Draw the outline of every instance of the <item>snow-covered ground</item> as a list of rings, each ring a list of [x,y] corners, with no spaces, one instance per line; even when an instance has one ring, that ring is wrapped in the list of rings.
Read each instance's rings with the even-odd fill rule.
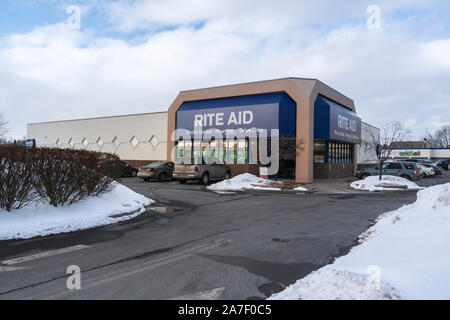
[[[302,192],[306,192],[309,190],[303,187],[297,187],[292,190]]]
[[[281,191],[281,188],[265,187],[266,186],[274,183],[273,181],[266,179],[261,178],[256,176],[249,173],[244,173],[227,180],[221,181],[217,183],[211,185],[206,188],[212,191],[233,191],[256,190],[260,190]]]
[[[222,181],[211,185],[207,187],[209,190],[217,192],[230,191],[260,190],[273,191],[281,191],[284,186],[283,182],[269,180],[258,177],[249,173],[244,173],[227,180]],[[298,191],[304,192],[308,191],[306,188],[300,187],[291,190]]]
[[[153,203],[153,200],[145,197],[120,184],[116,184],[110,192],[104,194],[99,197],[92,197],[69,206],[56,208],[52,206],[43,204],[24,208],[8,212],[4,211],[0,211],[0,240],[17,239],[24,239],[87,229],[130,219],[139,215],[145,211],[145,207]],[[134,212],[130,215],[119,216],[122,214],[130,213]]]
[[[418,190],[423,189],[415,183],[404,178],[396,176],[384,175],[383,174],[381,182],[379,179],[379,176],[370,176],[362,180],[356,181],[351,183],[350,187],[357,190],[374,191],[381,191],[388,190],[395,191],[408,189],[409,190]]]
[[[334,263],[326,266],[298,281],[280,293],[273,295],[270,299],[450,299],[450,183],[434,186],[418,192],[416,202],[410,205],[406,205],[399,209],[385,214],[378,219],[376,224],[359,237],[361,244],[355,247],[345,256],[336,259]]]

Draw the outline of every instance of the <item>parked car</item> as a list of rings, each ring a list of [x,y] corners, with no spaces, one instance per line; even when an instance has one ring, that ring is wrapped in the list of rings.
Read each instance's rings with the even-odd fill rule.
[[[162,182],[166,181],[168,179],[172,179],[173,176],[174,164],[173,162],[154,162],[142,167],[140,167],[137,176],[141,178],[145,181],[150,181],[150,179],[157,179]]]
[[[426,177],[430,177],[435,175],[435,174],[434,170],[430,167],[427,167],[424,163],[418,162],[417,165],[419,169],[425,178]]]
[[[214,159],[202,159],[202,161],[197,161],[198,164],[187,165],[185,164],[175,165],[173,176],[182,184],[186,183],[187,180],[195,180],[200,181],[205,185],[209,183],[209,181],[216,180],[226,180],[231,178],[231,171],[230,167],[224,164],[217,163]],[[195,163],[193,160],[191,163]]]
[[[436,176],[438,175],[442,175],[443,173],[442,174],[442,169],[439,167],[432,165],[434,164],[428,163],[421,163],[422,166],[430,168],[434,171],[434,175]]]
[[[387,175],[398,176],[407,179],[411,181],[416,181],[421,179],[421,174],[419,168],[416,163],[412,162],[385,162],[383,165],[383,175]],[[363,170],[358,170],[356,175],[358,179],[364,179],[369,176],[375,176],[379,175],[380,171],[379,165],[375,167],[362,169]]]
[[[138,169],[130,165],[125,162],[121,161],[122,174],[120,175],[123,177],[136,177],[137,173],[138,173]]]
[[[122,162],[113,157],[109,157],[106,155],[102,155],[99,161],[96,166],[96,170],[106,175],[115,179],[120,179],[123,175]]]
[[[439,160],[432,164],[439,167],[440,167],[445,170],[449,170],[450,162],[450,160],[448,159],[444,160]]]

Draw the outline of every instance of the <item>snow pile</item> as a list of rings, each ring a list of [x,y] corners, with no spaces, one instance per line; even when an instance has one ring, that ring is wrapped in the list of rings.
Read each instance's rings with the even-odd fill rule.
[[[381,182],[379,179],[379,176],[370,176],[362,180],[356,181],[350,184],[351,188],[358,190],[375,191],[394,190],[418,190],[423,189],[415,183],[404,178],[396,176],[384,175],[383,174]]]
[[[416,202],[383,215],[378,219],[376,224],[360,237],[361,244],[355,247],[345,256],[338,258],[333,264],[326,266],[298,281],[280,293],[273,295],[270,299],[428,299],[450,299],[450,236],[450,183],[428,188],[418,192]]]
[[[260,178],[256,176],[249,173],[245,173],[223,181],[211,185],[206,188],[212,191],[233,191],[256,190],[281,191],[282,183],[278,183],[267,179]],[[274,184],[280,184],[280,188],[268,187]]]
[[[258,177],[249,173],[244,173],[228,180],[225,180],[211,185],[206,188],[217,193],[221,192],[222,193],[228,191],[235,191],[256,190],[277,191],[281,191],[283,187],[290,190],[301,192],[308,192],[308,189],[302,187],[298,187],[291,189],[293,185],[285,182],[278,181],[274,181]]]
[[[112,190],[98,197],[92,197],[69,206],[56,208],[50,205],[45,204],[23,208],[9,212],[4,211],[0,211],[0,240],[17,239],[26,239],[36,237],[87,229],[97,227],[130,219],[139,215],[145,211],[145,207],[150,205],[154,201],[139,194],[120,184],[116,184]]]

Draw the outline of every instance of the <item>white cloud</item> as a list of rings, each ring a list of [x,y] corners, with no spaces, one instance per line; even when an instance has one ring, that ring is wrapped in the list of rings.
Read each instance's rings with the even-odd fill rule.
[[[225,17],[231,18],[236,22],[253,23],[272,18],[276,28],[277,24],[304,26],[310,24],[316,24],[331,25],[337,23],[347,22],[352,19],[365,19],[367,6],[374,4],[373,0],[350,0],[337,2],[332,0],[322,0],[318,2],[303,0],[284,0],[280,2],[269,0],[192,0],[188,2],[181,0],[117,0],[104,2],[100,6],[119,30],[126,32],[138,29],[156,28],[167,25],[180,25],[197,21],[220,19]],[[428,8],[440,2],[433,0],[398,0],[394,1],[380,0],[376,4],[382,8],[382,14],[386,15],[400,9],[404,10]]]
[[[365,28],[365,5],[344,4],[337,6],[331,0],[319,6],[310,2],[293,1],[283,6],[276,2],[247,1],[243,2],[208,1],[208,6],[199,0],[188,6],[175,1],[142,4],[138,1],[130,7],[123,7],[126,0],[105,7],[116,28],[125,31],[176,23],[177,28],[143,36],[147,40],[134,46],[120,39],[98,37],[93,30],[70,31],[62,24],[38,27],[29,33],[11,35],[3,40],[0,50],[0,109],[10,119],[13,136],[20,137],[25,134],[25,124],[31,122],[166,110],[180,90],[289,76],[318,78],[355,100],[358,112],[364,120],[377,125],[396,119],[415,130],[416,138],[420,138],[426,129],[433,131],[441,124],[450,122],[450,115],[448,111],[450,72],[450,38],[416,39],[399,28],[401,21],[396,19],[393,31],[388,18],[382,31],[370,31]],[[424,5],[425,1],[395,1],[396,5],[381,0],[383,11],[391,12],[403,5],[418,8]],[[345,17],[330,15],[326,5],[337,9]],[[339,26],[320,25],[324,22],[338,23],[346,19],[350,21]],[[206,21],[202,27],[189,27],[196,20]],[[352,21],[361,15],[359,24]]]

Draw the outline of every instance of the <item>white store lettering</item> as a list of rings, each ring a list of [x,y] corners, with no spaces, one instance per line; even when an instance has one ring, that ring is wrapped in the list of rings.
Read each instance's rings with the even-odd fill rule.
[[[350,119],[341,115],[338,115],[338,127],[339,129],[343,129],[349,131],[356,132],[357,128],[357,124],[355,120]]]
[[[206,114],[195,114],[194,119],[194,127],[199,128],[199,127],[224,126],[225,124],[224,118],[226,114],[222,113],[208,113]],[[253,112],[251,111],[240,111],[236,112],[231,112],[226,123],[227,126],[234,125],[247,125],[252,123],[254,119]]]

